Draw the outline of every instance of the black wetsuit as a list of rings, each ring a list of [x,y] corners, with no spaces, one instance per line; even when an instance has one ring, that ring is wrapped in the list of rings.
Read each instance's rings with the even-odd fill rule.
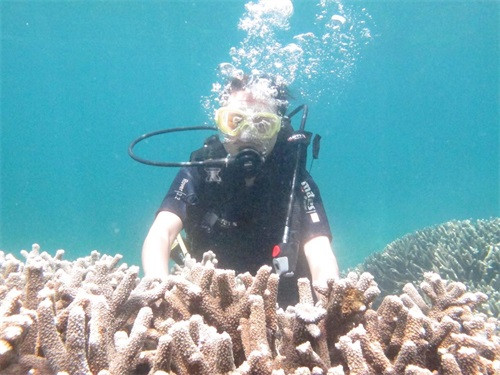
[[[219,268],[232,269],[238,273],[249,271],[253,276],[262,265],[272,265],[272,250],[282,239],[295,156],[286,142],[278,142],[251,186],[246,186],[245,179],[240,170],[233,167],[187,167],[180,169],[158,211],[170,211],[180,217],[187,235],[189,251],[198,261],[205,251],[211,250],[216,253]],[[296,281],[300,277],[311,277],[303,251],[303,244],[312,238],[325,235],[331,239],[330,227],[322,203],[318,188],[308,173],[303,171],[295,200],[301,206],[299,242],[301,243],[295,277],[281,277],[278,298],[280,305],[293,304],[298,301]],[[218,139],[209,147],[193,153],[192,160],[206,157],[207,150],[210,150],[210,157],[225,157],[226,153]]]

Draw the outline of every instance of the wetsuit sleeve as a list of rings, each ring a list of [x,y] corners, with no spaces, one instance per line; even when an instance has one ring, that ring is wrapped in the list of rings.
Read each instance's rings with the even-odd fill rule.
[[[302,220],[302,240],[304,243],[318,236],[326,236],[332,241],[332,234],[326,213],[322,201],[319,189],[318,187],[307,171],[305,177],[300,183],[299,198],[301,202],[303,215]]]
[[[199,174],[196,168],[188,168],[181,168],[171,185],[157,212],[157,214],[162,211],[168,211],[175,214],[185,223],[187,216],[187,207],[195,203],[198,199],[197,194],[200,185]]]

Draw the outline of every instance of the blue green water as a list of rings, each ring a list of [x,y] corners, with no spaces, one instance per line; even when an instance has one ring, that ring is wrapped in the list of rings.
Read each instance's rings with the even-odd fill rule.
[[[128,264],[139,264],[141,246],[155,212],[176,171],[145,166],[132,161],[127,154],[128,144],[140,134],[169,126],[202,124],[208,120],[199,100],[209,94],[219,62],[228,61],[228,51],[245,37],[236,25],[244,10],[244,1],[4,1],[0,2],[1,43],[0,250],[16,253],[36,242],[49,253],[63,247],[71,260],[95,250],[123,254]],[[499,160],[499,3],[494,1],[369,1],[350,3],[358,7],[362,4],[371,16],[373,40],[361,50],[352,75],[339,84],[338,80],[323,80],[317,85],[339,85],[338,95],[311,102],[308,129],[323,135],[320,159],[314,162],[312,173],[320,187],[333,230],[335,251],[342,269],[353,266],[401,235],[453,219],[484,218],[500,215]],[[142,149],[148,156],[186,161],[191,150],[198,147],[205,133],[153,141]],[[312,10],[314,1],[296,1],[291,33]]]

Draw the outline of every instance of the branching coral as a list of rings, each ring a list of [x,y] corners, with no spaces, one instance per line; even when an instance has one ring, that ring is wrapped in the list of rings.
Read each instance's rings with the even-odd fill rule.
[[[9,254],[0,253],[0,373],[5,374],[86,374],[103,375],[154,374],[158,375],[217,374],[243,375],[258,374],[281,375],[410,374],[497,374],[500,370],[500,346],[498,319],[474,311],[487,299],[486,294],[469,292],[463,283],[445,281],[435,273],[426,273],[420,287],[407,283],[401,295],[386,296],[376,311],[371,307],[379,291],[372,274],[351,272],[343,279],[329,281],[327,287],[311,286],[308,279],[299,279],[300,303],[285,309],[277,309],[277,277],[266,265],[254,276],[247,274],[235,275],[234,271],[217,269],[215,256],[208,252],[200,264],[188,258],[185,266],[163,281],[138,277],[138,268],[119,264],[120,256],[112,257],[94,252],[89,256],[72,262],[64,261],[62,250],[53,257],[34,246],[31,252],[22,252],[26,262],[19,261]],[[320,298],[314,304],[313,288]]]
[[[425,272],[434,271],[449,280],[463,282],[469,289],[481,291],[490,296],[488,304],[479,309],[498,318],[500,314],[500,218],[494,218],[489,220],[478,220],[452,221],[407,235],[387,245],[385,249],[367,258],[361,265],[355,269],[359,272],[370,272],[376,279],[381,291],[380,300],[387,295],[398,293],[405,284],[422,278]]]

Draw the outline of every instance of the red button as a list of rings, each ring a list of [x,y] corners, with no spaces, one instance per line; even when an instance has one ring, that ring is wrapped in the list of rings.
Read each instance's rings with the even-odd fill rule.
[[[281,250],[279,246],[280,245],[275,245],[272,251],[272,257],[276,257],[280,254]]]

